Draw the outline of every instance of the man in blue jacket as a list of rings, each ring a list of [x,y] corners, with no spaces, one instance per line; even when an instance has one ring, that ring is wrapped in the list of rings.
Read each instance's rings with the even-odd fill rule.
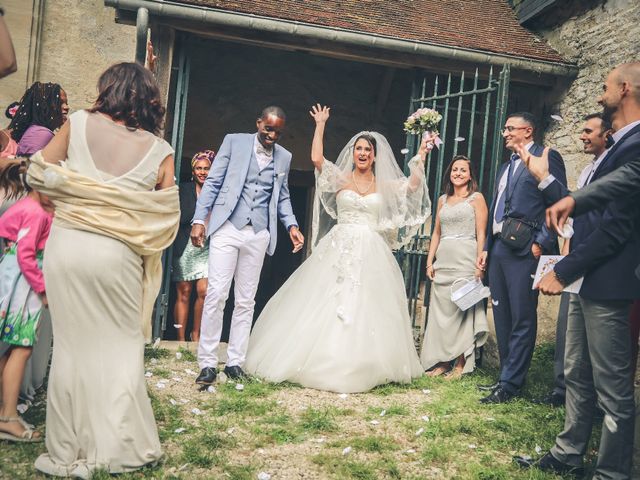
[[[488,268],[488,276],[500,361],[500,378],[496,384],[482,388],[490,389],[491,393],[480,401],[484,403],[504,403],[518,395],[525,381],[535,345],[537,329],[537,310],[538,292],[532,288],[532,276],[536,269],[538,259],[542,253],[550,254],[558,252],[557,235],[546,228],[544,221],[545,209],[550,203],[544,192],[538,189],[538,183],[525,167],[516,151],[520,146],[524,146],[524,151],[540,156],[545,148],[533,142],[536,126],[535,117],[526,111],[508,115],[503,131],[506,148],[512,151],[510,159],[501,168],[496,179],[496,186],[490,210],[488,235],[484,253],[478,260],[479,269]],[[566,185],[566,179],[564,163],[558,151],[550,151],[549,164],[555,178]]]
[[[218,359],[217,352],[222,332],[223,314],[231,282],[235,278],[235,303],[227,352],[228,358],[224,371],[229,378],[236,379],[246,376],[241,368],[245,360],[260,274],[265,254],[273,255],[276,246],[278,217],[288,231],[296,252],[302,248],[304,239],[292,210],[288,186],[288,176],[292,156],[290,152],[276,144],[285,126],[285,113],[280,107],[272,106],[264,109],[256,124],[258,133],[232,134],[226,135],[201,190],[192,222],[191,240],[196,247],[203,247],[205,237],[205,221],[210,217],[207,230],[210,237],[208,289],[204,304],[198,352],[198,360],[201,371],[195,382],[205,386],[216,381]]]

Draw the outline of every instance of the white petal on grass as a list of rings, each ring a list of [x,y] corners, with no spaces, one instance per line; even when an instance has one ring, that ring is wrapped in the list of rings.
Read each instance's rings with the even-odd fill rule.
[[[474,444],[468,444],[468,448],[471,449],[475,449],[478,447]]]
[[[238,391],[241,391],[245,389],[243,388],[245,388],[243,384],[239,383],[235,385],[235,389]]]
[[[211,385],[207,387],[207,392],[210,393],[216,393],[216,390],[214,386]]]
[[[426,422],[429,422],[430,421],[430,417],[426,415],[424,416],[422,416],[421,419]]]
[[[178,472],[185,470],[188,466],[189,464],[187,463],[185,464],[184,464],[177,469],[177,473]]]
[[[201,415],[204,413],[198,408],[193,408],[191,411],[192,414],[197,415]]]
[[[156,358],[152,358],[150,361],[152,365],[153,364],[154,365],[158,363],[158,360]]]
[[[181,402],[179,403],[186,404],[190,401],[188,399],[182,398],[179,401]]]
[[[197,376],[197,372],[196,372],[192,370],[187,368],[187,369],[184,370],[188,375]]]
[[[178,402],[175,399],[171,398],[170,397],[169,401],[171,405],[176,406]]]
[[[313,442],[316,443],[323,443],[327,440],[323,437],[321,437],[319,438],[310,440]]]
[[[277,405],[281,405],[285,402],[282,400],[277,400],[276,403]]]
[[[232,428],[227,429],[226,433],[230,435],[235,431],[235,427],[230,427]]]
[[[175,428],[174,433],[182,433],[187,430],[185,429],[187,428],[182,427],[176,429]]]
[[[553,114],[549,116],[554,120],[559,121],[557,122],[562,122],[564,121],[562,117],[561,116],[556,114]]]
[[[381,417],[385,416],[386,414],[386,410],[382,410],[379,415]]]
[[[172,377],[172,380],[176,382],[180,382],[183,380],[179,377]]]
[[[182,357],[182,353],[178,351],[178,352],[175,353],[176,360],[177,359],[181,359]]]
[[[164,389],[166,386],[166,384],[162,382],[158,382],[157,384],[156,382],[156,388],[160,389]]]
[[[535,451],[538,455],[539,454],[542,452],[542,448],[538,445],[536,445],[535,447]]]
[[[260,480],[269,480],[271,479],[271,475],[265,472],[261,472],[257,475],[257,479]]]
[[[352,452],[352,447],[348,446],[349,447],[344,448],[342,452],[342,455],[347,455]]]
[[[486,417],[485,420],[491,422],[495,421],[495,418],[491,417]]]
[[[423,394],[428,395],[432,392],[431,391],[430,389],[423,389],[422,392]]]
[[[406,154],[409,153],[409,149],[408,148],[405,148],[401,149],[400,153],[402,154]]]
[[[454,139],[455,142],[462,142],[466,140],[464,137],[459,136]]]
[[[148,372],[144,372],[146,373],[144,374],[146,378],[149,378],[153,376],[153,373],[149,371],[146,371]]]
[[[157,349],[159,347],[161,340],[159,336],[154,342],[152,346],[152,348]]]
[[[342,393],[338,395],[340,397],[338,398],[344,399],[348,398],[348,394],[344,393]]]
[[[19,403],[16,408],[17,410],[20,414],[24,414],[28,409],[29,407],[28,405],[24,403]]]
[[[370,424],[374,425],[378,425],[380,422],[376,420],[372,420],[371,419]]]
[[[424,428],[422,428],[418,429],[415,433],[415,436],[419,436],[424,432]]]
[[[404,452],[407,454],[412,454],[416,452],[414,449],[408,449]]]

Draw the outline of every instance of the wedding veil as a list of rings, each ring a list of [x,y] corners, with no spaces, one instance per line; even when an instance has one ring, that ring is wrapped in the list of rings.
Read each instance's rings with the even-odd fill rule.
[[[374,227],[392,249],[400,248],[411,240],[430,215],[431,204],[424,174],[424,167],[418,155],[409,161],[410,177],[406,177],[398,165],[390,145],[384,136],[376,132],[360,132],[351,138],[339,155],[335,164],[324,159],[322,173],[316,172],[316,189],[314,198],[312,232],[312,248],[335,224],[338,216],[336,198],[339,191],[345,188],[354,169],[353,153],[356,140],[363,134],[371,135],[376,141],[374,172],[376,180],[376,192],[381,196],[381,204],[378,222]]]

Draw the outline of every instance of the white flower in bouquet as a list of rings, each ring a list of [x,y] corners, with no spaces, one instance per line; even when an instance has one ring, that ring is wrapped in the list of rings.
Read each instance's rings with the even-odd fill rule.
[[[434,109],[426,108],[420,108],[408,117],[404,124],[404,131],[411,134],[421,135],[425,132],[430,132],[434,137],[439,135],[437,127],[442,119],[442,115]]]

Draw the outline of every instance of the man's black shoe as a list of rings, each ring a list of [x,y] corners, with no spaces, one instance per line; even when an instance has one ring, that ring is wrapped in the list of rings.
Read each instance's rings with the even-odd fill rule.
[[[233,380],[235,380],[247,378],[247,376],[243,370],[238,366],[225,366],[224,371],[225,375],[229,378]]]
[[[505,403],[511,400],[518,395],[509,392],[501,386],[496,387],[489,395],[481,399],[480,398],[480,403],[487,404],[498,404]]]
[[[196,377],[195,383],[202,385],[210,385],[214,383],[217,375],[216,369],[212,367],[204,367],[201,371],[197,378]]]
[[[493,384],[481,384],[477,385],[477,388],[481,391],[492,391],[496,389],[499,385],[499,381],[498,381]]]
[[[565,405],[565,396],[558,393],[554,391],[542,399],[535,402],[539,404],[548,405],[555,407],[560,407]]]
[[[584,477],[584,468],[582,467],[569,465],[559,461],[548,451],[546,454],[536,461],[535,461],[529,457],[525,457],[517,456],[513,457],[514,461],[521,467],[526,469],[531,468],[536,468],[543,471],[563,475],[569,474],[578,477]]]

